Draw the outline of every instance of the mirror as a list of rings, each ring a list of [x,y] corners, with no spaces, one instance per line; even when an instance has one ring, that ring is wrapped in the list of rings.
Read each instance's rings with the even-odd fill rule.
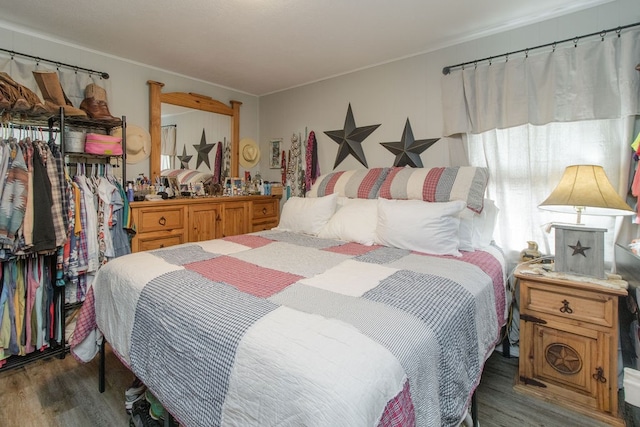
[[[231,107],[210,97],[193,93],[174,92],[170,93],[162,93],[163,82],[148,81],[150,93],[149,104],[149,112],[150,122],[149,131],[151,138],[150,171],[150,178],[154,180],[160,176],[161,166],[161,107],[163,103],[219,114],[230,116],[231,128],[231,176],[238,176],[239,170],[239,159],[238,155],[239,139],[239,110],[242,103],[238,101],[230,101]]]

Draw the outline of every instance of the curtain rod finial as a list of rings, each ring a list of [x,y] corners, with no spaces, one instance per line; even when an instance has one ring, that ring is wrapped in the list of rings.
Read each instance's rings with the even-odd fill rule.
[[[451,67],[447,66],[442,69],[443,76],[444,75],[448,75],[450,72],[450,68]]]

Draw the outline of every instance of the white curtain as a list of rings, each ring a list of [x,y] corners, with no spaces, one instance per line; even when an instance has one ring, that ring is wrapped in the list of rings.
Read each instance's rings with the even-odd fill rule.
[[[176,141],[177,127],[174,125],[161,126],[161,170],[175,168],[175,160],[177,155],[176,148]]]
[[[442,77],[444,126],[444,135],[484,132],[493,129],[502,129],[527,124],[540,125],[552,122],[564,122],[584,120],[620,118],[640,114],[640,81],[635,67],[640,60],[640,30],[629,30],[619,35],[608,35],[601,41],[578,42],[576,48],[572,44],[548,52],[500,61],[496,60],[490,65],[470,66],[463,70],[456,70]]]
[[[517,261],[520,251],[527,246],[527,241],[532,240],[538,243],[542,252],[549,254],[554,252],[554,232],[548,233],[545,226],[552,222],[562,222],[575,223],[576,216],[541,210],[537,207],[551,192],[560,180],[566,166],[574,164],[597,164],[602,166],[613,185],[626,189],[631,151],[627,142],[634,122],[631,118],[561,123],[551,123],[543,126],[525,125],[502,130],[496,129],[479,134],[468,134],[464,136],[471,165],[489,167],[491,175],[487,191],[488,197],[495,200],[500,209],[498,224],[494,237],[511,261]],[[590,226],[606,228],[605,239],[605,260],[611,261],[616,228],[614,217],[585,216],[581,219]]]
[[[541,227],[550,222],[575,222],[575,217],[540,210],[536,207],[548,196],[558,182],[566,166],[574,164],[597,164],[603,166],[610,180],[623,199],[627,192],[634,118],[640,111],[640,73],[634,69],[640,59],[640,30],[630,30],[619,35],[607,35],[603,41],[578,42],[577,47],[571,45],[529,57],[513,58],[506,62],[472,66],[443,77],[444,134],[448,135],[463,134],[470,164],[489,167],[491,175],[487,195],[495,200],[500,209],[497,231],[494,236],[512,262],[517,260],[519,251],[527,246],[527,240],[537,240],[543,252],[547,252],[544,243],[548,237],[550,252],[554,249],[553,234],[545,234]],[[605,260],[611,260],[614,238],[621,221],[606,217],[586,217],[582,219],[589,225],[607,228]]]

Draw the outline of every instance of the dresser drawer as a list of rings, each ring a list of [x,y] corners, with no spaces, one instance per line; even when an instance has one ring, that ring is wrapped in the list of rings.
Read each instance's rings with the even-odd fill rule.
[[[254,223],[259,222],[266,218],[270,218],[278,216],[279,200],[276,199],[274,200],[256,201],[252,202],[252,219]]]
[[[550,285],[521,280],[522,294],[522,306],[523,312],[534,312],[546,314],[607,327],[611,327],[615,322],[614,316],[615,310],[614,306],[617,302],[617,298],[600,293],[579,290],[558,285]]]
[[[137,246],[137,251],[142,251],[151,250],[168,247],[184,243],[184,236],[181,234],[177,235],[173,235],[158,237],[138,237]]]
[[[141,209],[139,213],[137,228],[138,233],[144,233],[167,230],[179,229],[184,228],[185,211],[183,207],[178,207],[163,208],[161,207],[145,208]]]
[[[264,231],[269,230],[278,226],[278,221],[276,220],[270,220],[272,221],[261,222],[257,223],[255,221],[252,225],[252,232]]]

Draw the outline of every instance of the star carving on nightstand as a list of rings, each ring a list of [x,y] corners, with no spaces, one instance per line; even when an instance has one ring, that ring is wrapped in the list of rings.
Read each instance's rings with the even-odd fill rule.
[[[572,256],[579,254],[583,255],[586,259],[586,256],[585,251],[591,249],[591,247],[582,246],[580,241],[578,239],[578,242],[574,245],[568,245],[573,251]]]
[[[401,167],[406,166],[422,168],[423,166],[420,156],[421,153],[437,142],[439,138],[415,140],[410,123],[409,118],[407,118],[401,140],[396,142],[387,142],[379,143],[391,152],[396,155],[394,162],[394,167]]]
[[[580,358],[574,349],[563,344],[553,344],[547,349],[546,356],[547,362],[551,364],[553,368],[560,372],[567,374],[572,374],[580,371],[582,363]]]
[[[339,147],[334,166],[334,169],[350,154],[354,156],[360,163],[367,167],[367,162],[361,144],[368,136],[380,126],[380,124],[360,127],[356,127],[355,122],[350,104],[349,103],[347,114],[345,119],[344,128],[340,130],[326,131],[324,133],[337,143],[339,144]]]
[[[189,157],[186,153],[186,146],[183,146],[183,151],[182,155],[177,156],[180,161],[180,168],[183,169],[188,169],[189,167],[189,163],[191,159],[194,156],[189,155]]]
[[[209,158],[209,152],[214,148],[215,144],[206,144],[205,130],[203,129],[202,135],[201,137],[200,144],[196,145],[196,144],[193,145],[197,152],[198,152],[198,156],[196,168],[197,169],[203,161],[210,170],[211,168]]]

